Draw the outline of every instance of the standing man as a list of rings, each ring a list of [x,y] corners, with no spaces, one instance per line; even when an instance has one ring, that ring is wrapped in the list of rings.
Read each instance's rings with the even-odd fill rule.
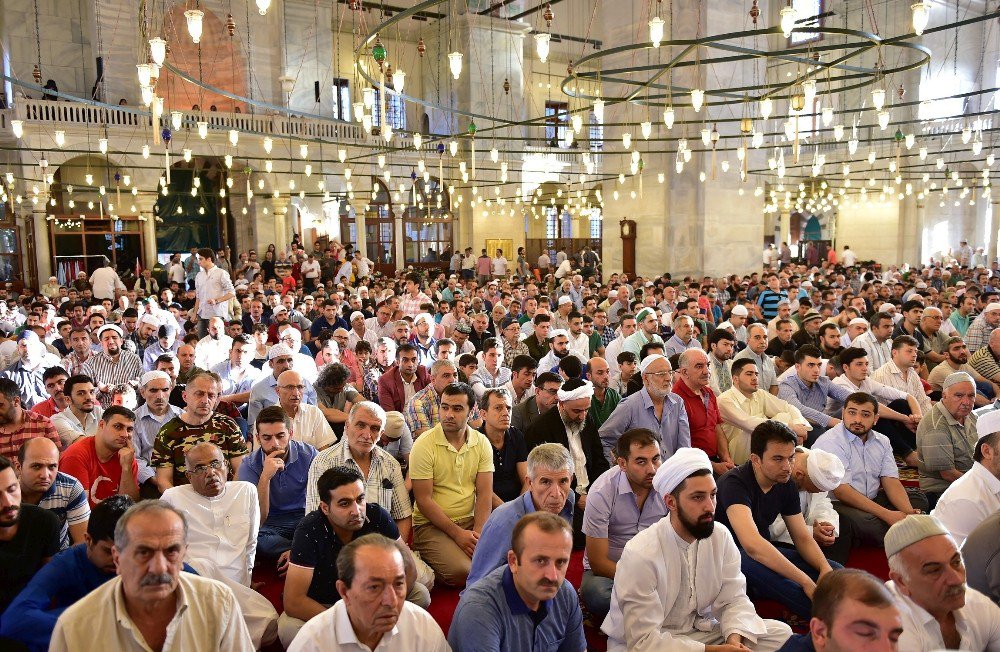
[[[215,252],[209,247],[197,250],[197,264],[200,268],[195,278],[196,299],[191,315],[198,320],[198,331],[199,337],[205,338],[209,320],[214,317],[221,317],[224,323],[230,319],[229,301],[235,298],[235,290],[229,274],[215,263]]]
[[[413,548],[432,569],[440,580],[453,586],[464,586],[471,566],[471,558],[491,509],[494,467],[492,449],[486,436],[470,427],[468,421],[476,398],[468,385],[456,383],[446,387],[442,392],[439,409],[440,423],[416,440],[410,454],[410,473],[415,498]]]

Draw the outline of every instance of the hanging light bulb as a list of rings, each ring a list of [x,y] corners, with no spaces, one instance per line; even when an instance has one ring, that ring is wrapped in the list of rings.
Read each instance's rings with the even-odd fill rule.
[[[23,120],[11,120],[11,127],[13,136],[18,139],[22,138],[23,134]]]
[[[344,173],[345,180],[350,180],[352,172],[351,168],[345,166]]]
[[[992,167],[992,166],[995,162],[995,157],[993,153],[991,152],[986,158],[986,162],[987,166]]]
[[[102,155],[106,155],[108,151],[108,138],[100,138],[98,142],[99,144],[99,149]]]
[[[885,103],[886,93],[885,89],[881,88],[874,88],[871,93],[873,105],[876,111],[881,111],[883,108]]]
[[[235,147],[238,143],[239,133],[236,129],[232,129],[228,131],[228,136],[230,144]]]
[[[647,121],[643,121],[640,126],[642,135],[645,140],[648,140],[651,134],[651,122]]]
[[[885,130],[888,126],[890,121],[891,113],[887,110],[882,110],[878,112],[878,123],[881,130]]]
[[[838,124],[834,126],[833,133],[834,137],[836,141],[840,141],[844,134],[844,128],[842,124]]]
[[[144,160],[148,160],[148,159],[150,155],[150,148],[148,144],[144,144],[142,147],[142,156]]]
[[[401,94],[403,90],[405,82],[405,72],[397,67],[392,76],[392,81],[394,90],[397,94]]]
[[[422,134],[418,132],[413,134],[413,145],[416,150],[421,149],[422,145]]]
[[[365,111],[365,106],[363,102],[354,102],[353,105],[353,109],[355,121],[361,122]]]
[[[161,66],[164,64],[166,53],[166,41],[159,37],[150,38],[149,40],[150,55],[153,61],[157,66]]]
[[[751,146],[756,149],[760,148],[764,141],[764,135],[762,131],[754,131],[751,140]]]
[[[93,174],[89,172],[85,174],[85,181],[87,185],[93,185]]]
[[[338,158],[341,163],[345,162],[347,156],[347,152],[346,148],[342,148],[338,149]]]
[[[781,29],[785,38],[789,38],[797,20],[797,10],[790,4],[780,10],[780,23]]]
[[[463,53],[455,51],[448,54],[449,66],[450,71],[454,79],[458,80],[462,71],[462,67]]]
[[[582,128],[583,123],[583,119],[581,114],[577,113],[572,116],[571,121],[572,128],[575,133],[579,134]]]
[[[622,135],[622,142],[623,146],[626,150],[631,147],[632,139],[631,133],[625,131]]]
[[[224,161],[227,168],[232,168],[233,160],[233,158],[231,154],[226,154],[224,157]],[[227,183],[230,179],[232,178],[228,179],[227,178]]]
[[[964,125],[961,136],[963,144],[968,144],[971,139],[972,133],[971,127],[968,125]]]
[[[690,94],[692,107],[696,113],[700,111],[703,105],[704,99],[704,90],[695,88],[697,89],[691,89]]]
[[[183,160],[186,162],[190,162],[192,158],[192,150],[190,149],[183,149]]]
[[[273,171],[273,162],[269,159],[265,161],[265,172],[269,174]]]
[[[538,33],[534,35],[536,47],[536,52],[541,63],[546,63],[550,50],[550,43],[551,35],[547,33]]]
[[[872,165],[875,163],[876,159],[876,153],[874,149],[872,149],[869,153],[867,159],[869,164]]]
[[[151,83],[151,72],[150,65],[143,63],[136,66],[140,86],[149,86]]]
[[[904,138],[904,144],[907,150],[911,150],[915,142],[915,135],[912,133],[907,133]]]
[[[851,138],[848,142],[848,147],[849,153],[852,157],[856,153],[859,143],[859,141],[856,136]]]
[[[452,140],[449,144],[449,150],[452,157],[456,156],[458,151],[458,144],[457,140]]]
[[[65,145],[65,131],[61,130],[56,130],[54,133],[54,139],[57,146],[61,148]]]
[[[198,121],[197,124],[197,128],[198,134],[201,139],[206,139],[208,134],[208,123],[205,121]]]
[[[771,116],[773,109],[773,101],[770,97],[766,97],[759,101],[759,107],[761,116],[763,120],[767,120]]]
[[[273,141],[271,137],[265,136],[263,139],[263,148],[266,154],[270,154],[272,150],[273,146]]]
[[[308,158],[309,152],[308,145],[304,143],[301,143],[299,149],[300,158],[304,159]]]
[[[372,130],[372,116],[366,113],[362,117],[362,125],[364,130],[366,134],[370,134]]]
[[[740,162],[744,161],[746,157],[746,148],[743,146],[738,147],[736,152],[737,158]]]
[[[387,123],[384,126],[382,130],[382,135],[386,143],[390,143],[394,133],[391,125]]]
[[[834,118],[834,111],[832,106],[824,106],[821,111],[823,126],[829,127],[832,122]]]
[[[926,160],[928,153],[928,151],[926,147],[922,147],[918,149],[919,155],[919,159],[922,161]]]
[[[492,148],[490,151],[490,158],[493,163],[494,163],[498,162],[499,158],[499,150],[496,148]]]
[[[711,141],[711,131],[707,128],[703,128],[700,133],[701,133],[701,139],[703,143],[706,147],[710,145]]]
[[[186,20],[188,32],[191,37],[194,44],[199,44],[202,35],[204,11],[196,9],[191,9],[184,12]]]
[[[183,116],[182,112],[178,111],[171,111],[171,124],[174,131],[178,131],[182,125]]]
[[[972,153],[976,156],[980,155],[982,150],[983,144],[980,136],[978,134],[976,138],[972,144]]]
[[[923,0],[911,5],[912,17],[912,23],[915,34],[919,36],[924,32],[929,20],[929,13],[931,8],[931,4],[929,0]]]
[[[671,106],[664,109],[663,114],[663,120],[665,125],[668,129],[672,129],[675,119],[675,114],[674,110]]]
[[[652,43],[654,48],[659,48],[663,39],[665,21],[657,16],[650,19],[648,22],[650,40]]]
[[[945,165],[945,161],[943,157],[938,157],[935,162],[937,170],[943,170]]]
[[[371,109],[374,107],[376,94],[375,89],[371,87],[367,87],[362,90],[363,104],[366,109]]]
[[[596,120],[600,123],[604,123],[604,115],[605,103],[603,99],[598,99],[594,101],[593,110]]]
[[[153,90],[151,86],[142,86],[140,89],[140,97],[141,101],[144,106],[149,107],[153,100]]]
[[[264,16],[269,8],[272,0],[256,0],[256,4],[260,15]]]
[[[790,141],[794,140],[795,136],[795,123],[791,117],[783,123],[784,133],[786,140]]]
[[[813,79],[809,79],[802,82],[802,87],[805,98],[805,107],[812,107],[816,92],[816,81]]]

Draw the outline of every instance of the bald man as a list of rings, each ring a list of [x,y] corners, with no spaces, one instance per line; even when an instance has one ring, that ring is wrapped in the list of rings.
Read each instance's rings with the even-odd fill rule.
[[[588,363],[588,374],[594,388],[594,392],[589,412],[597,428],[601,427],[618,405],[621,400],[621,396],[616,389],[610,387],[611,381],[610,368],[606,360],[600,357],[592,357]]]
[[[176,384],[182,387],[187,384],[188,380],[193,377],[205,371],[196,365],[196,347],[186,344],[179,347],[177,351],[177,356],[180,366],[180,370],[176,379]]]
[[[276,387],[279,405],[292,422],[293,439],[312,446],[318,450],[322,450],[334,444],[337,438],[332,428],[319,407],[306,403],[305,394],[307,387],[306,382],[301,374],[293,370],[287,370],[278,375]]]
[[[83,542],[90,516],[90,509],[84,488],[77,478],[58,471],[60,452],[52,441],[42,436],[27,440],[22,446],[13,465],[20,484],[22,504],[36,505],[55,514],[60,522],[60,549],[64,550],[71,545]]]

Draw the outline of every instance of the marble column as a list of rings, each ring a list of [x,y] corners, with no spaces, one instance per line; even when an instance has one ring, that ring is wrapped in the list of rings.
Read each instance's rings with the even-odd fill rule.
[[[32,244],[38,277],[28,281],[27,273],[30,269],[30,265],[26,265],[25,274],[26,283],[39,287],[53,274],[53,262],[50,244],[49,223],[46,218],[45,204],[40,200],[38,205],[33,207],[31,214],[34,230],[34,240]],[[27,250],[30,254],[31,247]]]

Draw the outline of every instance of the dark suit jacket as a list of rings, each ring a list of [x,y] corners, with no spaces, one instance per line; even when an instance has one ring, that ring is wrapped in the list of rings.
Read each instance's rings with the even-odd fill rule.
[[[568,436],[557,407],[553,407],[535,420],[525,433],[525,440],[529,451],[542,443],[557,443],[569,448]],[[604,453],[597,427],[589,412],[581,435],[581,442],[586,461],[587,474],[592,482],[604,472],[610,468],[610,464]],[[576,487],[575,477],[572,486]]]
[[[393,364],[378,378],[378,394],[379,404],[387,411],[405,412],[405,393],[401,376],[397,365]],[[422,365],[418,365],[414,384],[415,392],[418,392],[431,383],[429,371]]]
[[[253,327],[254,325],[251,317],[249,313],[244,313],[241,320],[243,325],[243,332],[249,335],[253,333]],[[269,326],[271,325],[271,319],[266,313],[261,316],[261,322]]]
[[[511,425],[522,432],[526,432],[533,422],[539,418],[540,415],[534,395],[532,397],[514,406],[511,417]]]

